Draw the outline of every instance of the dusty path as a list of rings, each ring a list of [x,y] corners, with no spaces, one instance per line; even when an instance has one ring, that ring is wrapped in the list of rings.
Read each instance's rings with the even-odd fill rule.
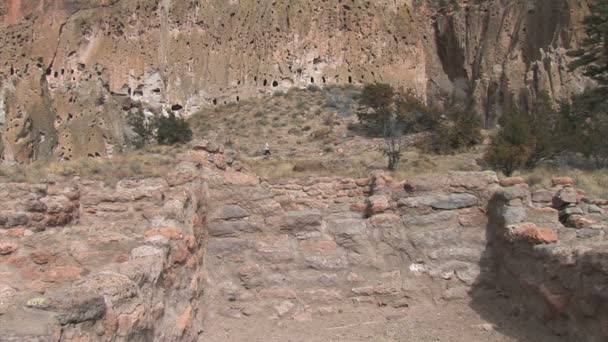
[[[439,341],[460,342],[483,341],[525,341],[544,342],[563,341],[558,337],[548,332],[542,325],[519,318],[510,317],[507,313],[501,313],[502,308],[506,307],[503,299],[495,298],[496,302],[488,302],[488,310],[492,310],[491,316],[494,321],[490,322],[485,319],[467,303],[457,302],[439,305],[427,304],[419,304],[406,308],[375,307],[368,305],[349,305],[341,307],[339,312],[322,316],[313,315],[310,320],[304,321],[271,319],[267,317],[247,317],[239,319],[220,317],[211,317],[201,341],[216,342],[237,341],[286,342],[365,341],[409,341],[422,342]]]

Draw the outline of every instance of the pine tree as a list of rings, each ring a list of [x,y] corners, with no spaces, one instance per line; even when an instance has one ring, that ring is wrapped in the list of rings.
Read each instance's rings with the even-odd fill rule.
[[[556,152],[554,141],[562,138],[559,136],[555,136],[555,126],[557,114],[556,110],[553,108],[552,101],[548,93],[544,92],[538,95],[530,111],[529,116],[530,129],[535,141],[533,152],[531,158],[528,162],[528,166],[532,167],[542,160],[551,157]]]
[[[585,18],[584,22],[587,38],[583,39],[578,50],[571,51],[568,55],[575,57],[575,61],[570,64],[571,69],[583,68],[583,74],[597,81],[605,91],[608,86],[608,1],[601,0],[591,7],[591,15]]]
[[[492,143],[484,157],[485,161],[493,168],[498,171],[502,171],[507,176],[511,176],[515,170],[522,168],[528,163],[531,157],[534,152],[535,140],[529,123],[530,119],[528,115],[520,112],[509,112],[503,114],[499,120],[500,128],[496,135],[492,138]]]

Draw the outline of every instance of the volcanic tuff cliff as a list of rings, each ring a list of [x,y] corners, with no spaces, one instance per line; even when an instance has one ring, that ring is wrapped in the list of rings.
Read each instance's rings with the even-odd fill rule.
[[[342,84],[381,81],[411,89],[431,103],[444,96],[469,93],[474,95],[487,126],[492,126],[503,108],[516,104],[523,107],[538,91],[545,90],[558,100],[584,88],[587,80],[567,70],[565,52],[582,37],[581,20],[588,12],[588,0],[540,0],[450,1],[450,8],[439,9],[435,0],[305,0],[276,1],[264,0],[5,0],[0,5],[0,113],[2,128],[2,159],[6,162],[24,162],[44,158],[70,159],[79,156],[103,156],[123,149],[125,144],[124,113],[137,105],[189,114],[203,106],[232,102],[264,92],[311,84]]]

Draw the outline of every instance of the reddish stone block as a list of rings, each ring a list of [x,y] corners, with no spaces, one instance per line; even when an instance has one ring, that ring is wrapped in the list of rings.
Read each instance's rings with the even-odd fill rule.
[[[543,227],[539,227],[532,223],[521,223],[510,226],[509,236],[514,240],[524,240],[530,242],[534,244],[540,244],[553,243],[557,242],[558,238],[556,231],[552,229]]]
[[[26,230],[23,228],[15,228],[7,230],[7,236],[15,238],[19,238],[24,236]]]
[[[507,177],[500,180],[500,185],[504,187],[514,186],[515,185],[522,184],[525,182],[523,178],[521,177]]]
[[[0,255],[6,255],[10,254],[14,252],[18,249],[18,245],[14,242],[10,241],[0,241]]]
[[[573,186],[574,184],[574,180],[570,177],[553,177],[551,181],[552,185],[555,186],[561,185],[562,186]]]
[[[333,241],[329,240],[322,240],[318,241],[312,240],[305,240],[300,242],[300,249],[305,253],[325,253],[335,251],[338,245]]]
[[[43,249],[41,250],[37,250],[31,253],[30,252],[30,257],[35,264],[42,265],[47,264],[55,260],[55,253],[52,252],[48,250]]]
[[[166,237],[170,239],[182,239],[184,235],[184,233],[182,229],[175,227],[157,227],[149,230],[145,232],[145,237],[148,237],[156,235],[160,235]]]
[[[45,273],[43,279],[47,282],[60,282],[73,281],[81,278],[82,274],[84,273],[84,269],[74,266],[59,266],[52,268]]]

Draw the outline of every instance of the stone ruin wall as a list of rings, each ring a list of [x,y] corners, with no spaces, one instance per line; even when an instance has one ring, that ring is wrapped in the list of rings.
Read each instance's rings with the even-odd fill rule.
[[[540,0],[528,1],[498,0],[481,2],[460,1],[461,11],[437,11],[436,1],[306,1],[142,0],[32,1],[10,0],[3,3],[0,12],[0,113],[3,161],[24,163],[47,158],[63,160],[110,155],[126,148],[124,114],[137,106],[156,112],[173,110],[182,114],[192,114],[202,107],[231,102],[297,86],[383,82],[414,91],[422,99],[433,101],[441,97],[473,95],[487,127],[491,127],[504,109],[516,104],[523,108],[541,91],[547,91],[554,99],[562,99],[582,90],[589,83],[578,74],[567,71],[566,49],[573,47],[583,34],[579,22],[588,12],[587,1],[566,1]]]
[[[575,188],[572,179],[564,177],[552,179],[554,187],[548,190],[529,191],[527,184],[519,184],[501,189],[495,194],[488,207],[491,231],[490,237],[497,257],[496,284],[506,292],[514,304],[510,309],[515,314],[527,313],[549,326],[555,333],[576,341],[605,341],[608,337],[608,313],[607,309],[608,293],[606,286],[608,266],[608,200],[591,199],[583,191]]]
[[[164,179],[125,180],[112,187],[102,183],[79,180],[35,185],[3,184],[0,239],[0,334],[8,340],[22,341],[24,337],[46,340],[112,339],[117,340],[158,339],[192,342],[204,329],[205,322],[218,315],[236,318],[254,315],[271,318],[305,320],[339,311],[343,305],[404,307],[419,302],[440,303],[463,299],[475,308],[477,293],[499,290],[510,298],[512,314],[529,316],[551,327],[556,333],[591,341],[604,341],[608,333],[605,290],[608,222],[608,201],[587,199],[568,179],[555,179],[555,189],[531,192],[520,179],[498,179],[492,172],[454,172],[444,175],[421,176],[399,183],[380,172],[363,179],[315,178],[271,184],[252,175],[214,143],[194,142],[192,151],[180,155],[181,164]]]

